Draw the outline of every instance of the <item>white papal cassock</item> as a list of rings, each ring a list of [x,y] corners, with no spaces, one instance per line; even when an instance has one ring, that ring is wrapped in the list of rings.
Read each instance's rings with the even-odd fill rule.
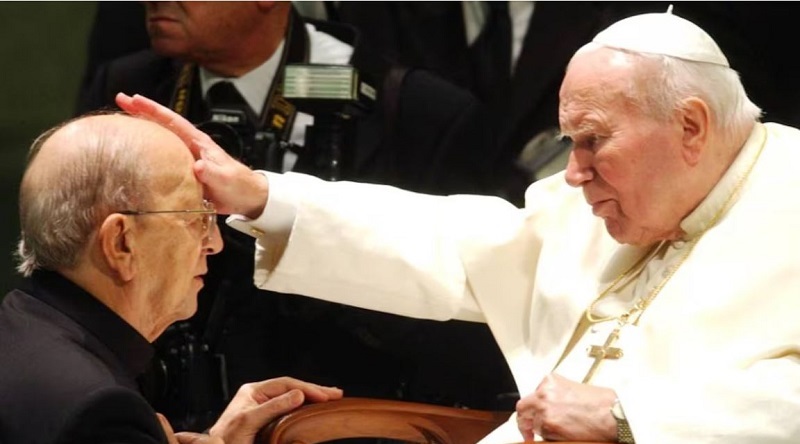
[[[259,287],[408,316],[442,320],[454,318],[487,322],[513,373],[521,396],[532,392],[545,375],[553,371],[580,382],[594,361],[585,352],[589,345],[602,345],[616,321],[594,323],[555,369],[588,306],[596,317],[619,315],[658,286],[663,286],[637,325],[625,326],[615,346],[623,350],[623,358],[603,361],[590,383],[616,389],[638,443],[800,443],[800,184],[800,131],[778,124],[757,124],[734,164],[699,207],[682,222],[686,237],[668,245],[599,300],[592,304],[609,285],[650,249],[619,245],[607,234],[602,220],[594,217],[580,190],[567,186],[562,173],[531,185],[522,210],[497,198],[472,196],[433,197],[381,186],[342,182],[331,183],[298,174],[271,176],[271,198],[263,215],[253,222],[234,216],[228,223],[257,237],[255,284]],[[513,419],[481,442],[489,443],[522,442]]]

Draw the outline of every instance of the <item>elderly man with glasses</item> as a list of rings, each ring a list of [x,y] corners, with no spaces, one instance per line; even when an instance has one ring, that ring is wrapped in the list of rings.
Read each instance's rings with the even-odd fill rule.
[[[222,442],[251,443],[258,429],[269,420],[302,404],[304,400],[319,401],[341,397],[341,391],[283,377],[244,385],[207,436],[173,432],[167,419],[155,413],[140,392],[137,378],[153,355],[151,343],[173,322],[190,317],[196,311],[198,291],[203,287],[207,256],[222,250],[214,206],[203,199],[203,188],[192,171],[193,158],[179,138],[153,122],[121,114],[106,114],[81,117],[46,132],[34,142],[20,189],[20,272],[27,277],[22,287],[7,294],[0,307],[0,394],[0,442],[48,442],[137,443]]]

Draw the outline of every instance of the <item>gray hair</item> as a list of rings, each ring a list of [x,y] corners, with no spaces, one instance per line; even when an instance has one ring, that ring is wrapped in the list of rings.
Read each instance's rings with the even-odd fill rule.
[[[663,55],[635,52],[613,48],[608,48],[627,54],[638,70],[629,87],[629,98],[645,112],[657,119],[667,120],[673,112],[681,107],[684,100],[690,97],[699,97],[709,106],[713,117],[712,121],[717,131],[725,137],[735,138],[761,118],[761,109],[748,98],[737,72],[731,68],[710,63],[690,61]],[[579,50],[580,52],[604,46],[591,42]]]
[[[141,152],[141,138],[117,125],[89,124],[82,126],[80,136],[70,138],[69,142],[77,145],[65,150],[67,154],[56,164],[47,166],[35,165],[41,148],[60,130],[79,118],[46,131],[32,144],[27,167],[20,188],[19,203],[21,234],[17,254],[19,262],[16,270],[26,277],[38,269],[56,270],[73,268],[98,225],[108,214],[144,203],[145,197],[144,167],[137,158]]]

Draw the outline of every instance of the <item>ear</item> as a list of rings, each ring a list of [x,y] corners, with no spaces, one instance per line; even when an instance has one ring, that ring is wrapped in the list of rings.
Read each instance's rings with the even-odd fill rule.
[[[102,253],[103,258],[107,266],[116,273],[118,278],[125,282],[130,281],[134,276],[136,272],[136,263],[134,255],[136,248],[136,237],[132,227],[132,222],[130,218],[120,214],[110,214],[103,222],[98,231],[98,239]]]
[[[678,112],[679,116],[679,121],[682,131],[683,158],[691,166],[697,165],[704,150],[708,143],[710,127],[710,111],[706,103],[702,100],[694,96],[683,101],[682,106]]]

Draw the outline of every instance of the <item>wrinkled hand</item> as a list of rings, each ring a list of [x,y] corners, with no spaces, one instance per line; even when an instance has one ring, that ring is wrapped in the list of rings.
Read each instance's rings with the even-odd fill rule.
[[[210,430],[211,436],[222,438],[226,444],[252,444],[258,432],[267,424],[276,418],[301,406],[305,400],[313,402],[322,402],[342,398],[342,392],[339,388],[325,387],[287,377],[282,377],[243,385],[218,420]]]
[[[225,444],[222,439],[218,437],[214,437],[204,434],[189,432],[183,432],[175,434],[168,420],[161,413],[156,413],[158,419],[167,437],[168,444]]]
[[[544,378],[535,391],[518,401],[516,407],[518,427],[526,441],[533,441],[534,433],[549,441],[572,441],[617,442],[616,422],[610,412],[612,406],[616,398],[616,394],[612,389],[584,384],[572,381],[558,375],[550,374]]]
[[[116,97],[116,101],[120,108],[133,115],[141,116],[160,124],[173,132],[188,146],[196,160],[194,170],[199,181],[204,185],[207,197],[216,205],[219,212],[223,214],[241,214],[251,218],[256,218],[262,213],[268,199],[269,189],[267,179],[260,174],[255,173],[232,157],[214,142],[211,137],[199,130],[190,122],[167,107],[140,95],[129,96],[120,92]]]
[[[221,438],[199,433],[189,432],[179,432],[175,434],[177,440],[177,444],[226,444]]]

